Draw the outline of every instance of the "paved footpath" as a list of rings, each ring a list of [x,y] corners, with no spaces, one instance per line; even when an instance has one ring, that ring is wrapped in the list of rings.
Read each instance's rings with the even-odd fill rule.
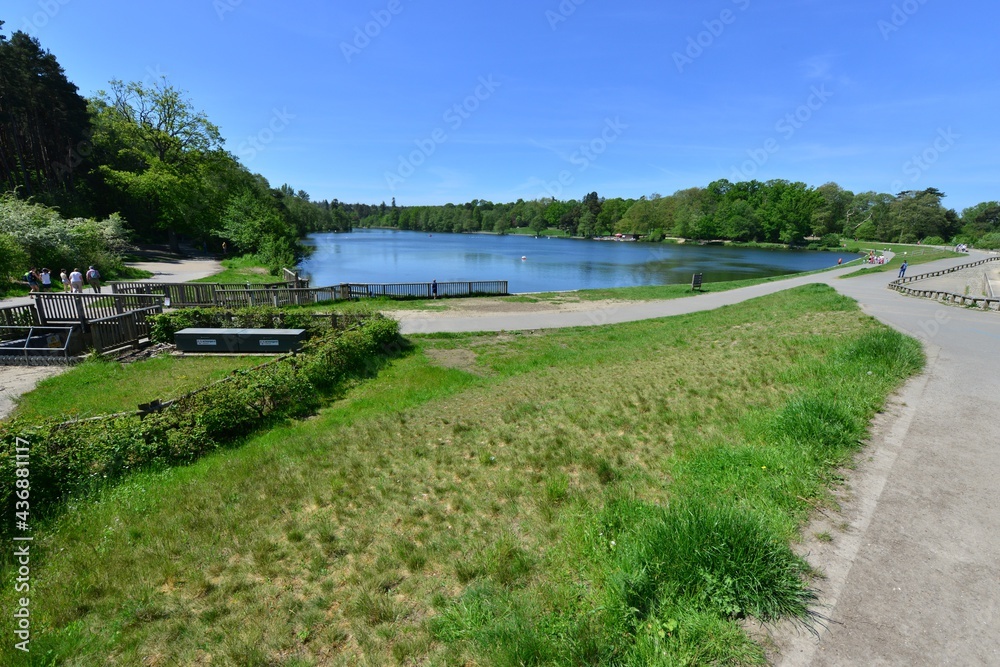
[[[130,282],[160,282],[165,283],[186,282],[209,276],[222,271],[223,267],[218,260],[204,258],[194,258],[190,259],[164,259],[154,262],[127,262],[132,267],[149,271],[154,274],[151,278],[134,280]],[[29,305],[33,303],[33,298],[29,296],[0,299],[0,306]],[[93,293],[92,287],[84,286],[83,293]],[[110,287],[101,289],[110,293]]]
[[[722,306],[807,283],[822,282],[857,300],[864,312],[923,341],[929,359],[925,373],[907,383],[894,400],[895,405],[848,477],[848,494],[828,556],[824,558],[818,610],[829,619],[816,635],[784,626],[768,629],[779,650],[773,661],[785,667],[843,665],[1000,665],[1000,320],[1000,313],[972,310],[901,295],[885,287],[896,275],[886,272],[840,280],[848,268],[725,292],[669,301],[628,304],[588,312],[516,313],[499,316],[449,317],[447,313],[409,316],[402,323],[403,332],[512,330],[594,325],[681,314]],[[966,263],[987,255],[975,252],[970,256],[911,267],[910,274]]]

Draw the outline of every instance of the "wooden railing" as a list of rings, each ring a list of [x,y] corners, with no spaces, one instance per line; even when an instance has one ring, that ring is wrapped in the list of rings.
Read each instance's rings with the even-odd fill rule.
[[[289,287],[299,289],[304,289],[309,287],[309,279],[301,278],[298,272],[283,267],[282,272],[284,281]]]
[[[432,283],[363,284],[348,283],[339,285],[341,298],[365,298],[378,297],[401,298],[434,298]],[[504,280],[495,281],[477,281],[437,282],[437,297],[500,296],[506,296],[508,292],[508,282]]]
[[[911,283],[930,278],[944,275],[990,262],[1000,261],[1000,255],[942,270],[898,278],[888,284],[889,288],[908,295],[934,299],[938,301],[960,305],[976,307],[986,310],[1000,310],[1000,298],[964,295],[945,291],[923,289],[907,286]]]
[[[195,307],[211,304],[214,291],[218,285],[209,283],[158,283],[136,282],[111,282],[110,285],[113,293],[120,294],[160,294],[169,299],[171,307]]]
[[[153,294],[62,294],[41,293],[34,296],[40,325],[51,324],[77,323],[85,326],[91,321],[123,314],[128,311],[141,309],[153,306],[162,306],[163,296]]]
[[[336,300],[338,296],[338,289],[333,287],[321,288],[295,289],[284,287],[276,288],[263,288],[236,290],[217,289],[213,296],[213,305],[223,307],[271,306],[278,307],[294,305],[307,305],[323,301]]]
[[[150,330],[149,316],[163,312],[162,306],[158,305],[138,309],[109,317],[93,320],[89,323],[91,331],[91,339],[94,349],[100,353],[127,346],[136,346],[143,340],[149,338]]]
[[[397,298],[434,298],[433,283],[409,283],[375,284],[346,283],[320,288],[290,287],[291,283],[257,284],[174,283],[112,282],[111,287],[114,294],[141,295],[161,294],[169,298],[169,307],[190,307],[207,306],[240,307],[266,305],[278,307],[293,305],[306,305],[324,301],[380,297]],[[465,281],[437,283],[437,297],[502,296],[508,295],[508,282],[504,280],[491,281]],[[303,284],[308,285],[308,280],[299,280]]]
[[[0,308],[0,325],[13,326],[31,326],[39,324],[38,311],[32,303],[31,305],[19,305]]]

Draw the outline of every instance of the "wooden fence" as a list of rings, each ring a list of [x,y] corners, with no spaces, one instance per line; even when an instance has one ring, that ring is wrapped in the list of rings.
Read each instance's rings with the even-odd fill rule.
[[[163,297],[159,295],[138,294],[64,294],[41,293],[35,296],[35,305],[40,325],[74,323],[83,325],[86,331],[89,322],[122,314],[126,312],[156,306],[162,306]]]
[[[337,300],[339,291],[335,287],[295,289],[295,288],[280,287],[278,288],[263,288],[236,290],[219,289],[214,292],[212,305],[223,307],[269,306],[280,307],[294,305],[308,305],[323,301]]]
[[[348,283],[339,285],[341,298],[367,298],[378,297],[401,298],[434,298],[432,283],[361,284]],[[475,281],[441,282],[436,283],[438,297],[503,296],[508,295],[508,281],[498,280],[494,281]]]
[[[126,295],[143,295],[162,294],[169,299],[169,307],[242,307],[268,305],[278,307],[293,305],[307,305],[327,301],[381,297],[400,299],[411,298],[434,298],[433,283],[360,284],[348,283],[319,288],[293,287],[284,283],[269,285],[261,284],[171,283],[111,282],[112,293]],[[437,283],[437,297],[504,296],[508,294],[508,281],[462,281]]]
[[[31,326],[40,324],[36,307],[33,305],[27,305],[9,306],[0,308],[0,325],[13,326]]]
[[[129,311],[116,315],[95,320],[89,322],[92,345],[97,352],[101,353],[127,346],[137,346],[141,340],[149,338],[150,330],[149,316],[163,312],[161,304]]]
[[[945,275],[960,270],[982,265],[989,262],[1000,261],[1000,255],[937,271],[899,278],[889,283],[889,288],[904,294],[926,298],[930,298],[941,302],[980,308],[984,310],[1000,310],[1000,299],[992,296],[972,296],[937,290],[931,290],[908,286],[908,284],[929,278]]]

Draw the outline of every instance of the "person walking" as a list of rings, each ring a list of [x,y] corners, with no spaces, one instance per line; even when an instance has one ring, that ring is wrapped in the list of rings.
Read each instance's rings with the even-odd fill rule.
[[[62,283],[62,290],[65,291],[70,289],[70,285],[69,276],[66,269],[62,268],[60,274],[60,279]]]
[[[432,298],[435,299],[437,298],[438,289],[437,285],[436,280],[432,280],[431,289],[432,294]]]
[[[898,278],[903,278],[907,269],[908,265],[906,260],[905,259],[899,269]]]
[[[26,282],[29,288],[29,293],[34,293],[39,291],[39,283],[40,283],[37,271],[35,267],[32,267],[23,277],[24,282]]]
[[[83,283],[83,274],[75,267],[69,276],[69,280],[71,289],[71,293],[75,293],[79,294],[82,293]]]
[[[49,268],[43,268],[40,275],[41,285],[41,292],[49,292],[52,286],[51,274]]]
[[[87,281],[93,289],[95,293],[101,293],[100,274],[93,264],[89,268],[86,275]]]

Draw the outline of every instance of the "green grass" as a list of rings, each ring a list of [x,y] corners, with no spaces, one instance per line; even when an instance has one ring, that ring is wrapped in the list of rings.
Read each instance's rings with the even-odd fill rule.
[[[548,237],[564,237],[568,238],[570,235],[565,230],[550,227],[536,234],[536,232],[530,228],[524,227],[526,228],[513,228],[508,230],[507,233],[513,235],[520,235]]]
[[[258,357],[184,357],[160,356],[151,359],[130,364],[101,360],[89,360],[59,375],[41,381],[34,390],[19,398],[15,416],[27,418],[72,418],[108,414],[135,409],[139,403],[146,403],[156,399],[167,400],[224,377],[234,370],[260,364],[264,361]]]
[[[612,326],[495,334],[439,334],[413,338],[414,348],[315,418],[288,424],[184,468],[136,475],[93,501],[74,501],[70,511],[38,530],[32,548],[32,657],[40,664],[180,664],[285,665],[605,665],[764,664],[764,652],[741,631],[741,619],[809,618],[809,569],[788,547],[813,507],[833,507],[829,491],[888,392],[923,364],[919,345],[863,315],[853,302],[818,284],[708,312]],[[11,609],[15,571],[9,552],[2,571],[4,605]]]
[[[222,260],[223,271],[204,278],[198,279],[190,282],[215,283],[244,283],[248,282],[258,284],[282,282],[280,277],[271,275],[266,267],[261,264],[254,254]]]
[[[880,255],[887,250],[895,254],[892,260],[882,265],[867,266],[856,272],[843,276],[845,278],[862,275],[898,270],[904,259],[912,266],[948,258],[968,256],[951,250],[936,247],[911,244],[897,244],[869,241],[855,241],[845,240],[845,251],[854,253],[865,254],[873,250]]]

